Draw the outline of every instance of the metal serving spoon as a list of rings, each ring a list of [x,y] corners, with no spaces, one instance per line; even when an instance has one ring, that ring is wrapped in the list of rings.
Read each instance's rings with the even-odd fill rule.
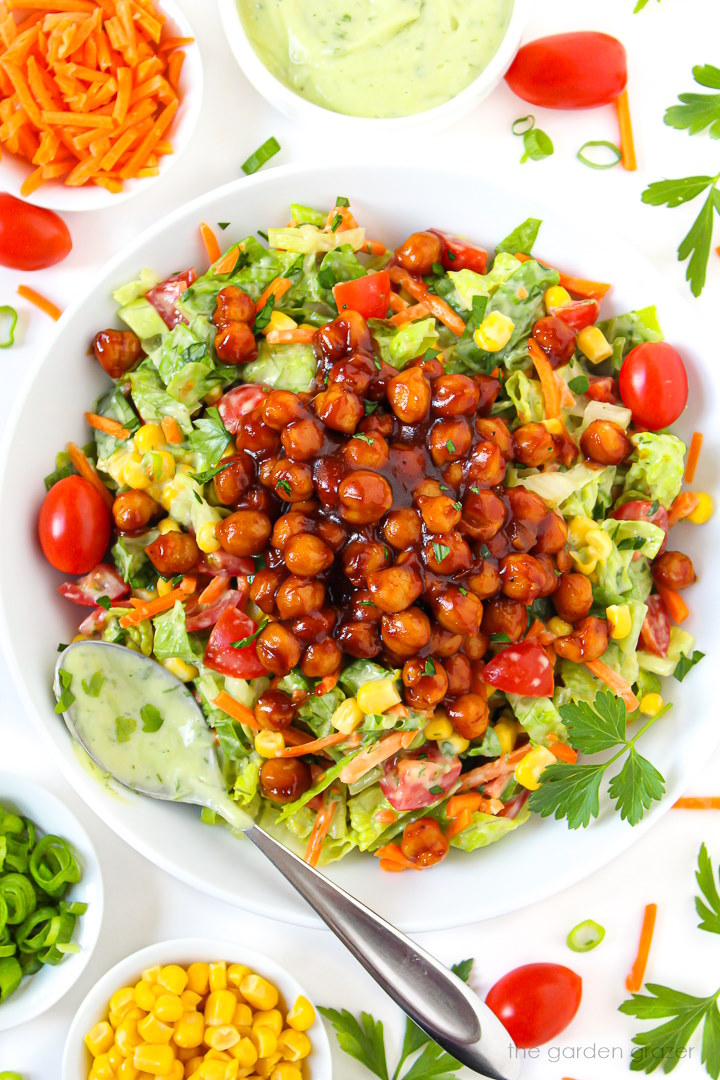
[[[216,744],[201,710],[186,687],[154,660],[115,644],[89,640],[72,644],[57,659],[54,688],[59,699],[71,674],[70,694],[75,696],[62,714],[69,730],[100,768],[126,787],[150,797],[205,806],[220,814],[231,827],[241,830],[295,888],[390,997],[437,1043],[464,1065],[490,1080],[516,1080],[521,1065],[509,1034],[482,1000],[460,979],[385,920],[296,856],[254,823],[227,794],[216,755]]]

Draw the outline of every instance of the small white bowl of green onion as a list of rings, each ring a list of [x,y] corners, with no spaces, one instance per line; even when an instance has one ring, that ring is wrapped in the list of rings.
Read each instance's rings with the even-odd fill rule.
[[[45,1012],[69,991],[86,966],[98,940],[103,910],[103,883],[97,855],[83,826],[64,804],[53,795],[19,775],[5,772],[0,773],[0,1032],[13,1028]]]

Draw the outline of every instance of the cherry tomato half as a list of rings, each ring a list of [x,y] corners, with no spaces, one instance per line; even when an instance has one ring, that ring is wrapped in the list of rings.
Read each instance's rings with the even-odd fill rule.
[[[458,756],[444,756],[435,744],[428,744],[415,751],[401,752],[385,763],[384,773],[379,782],[386,799],[396,810],[403,811],[416,810],[428,806],[437,801],[438,795],[449,791],[458,779],[462,766]]]
[[[247,646],[240,648],[233,647],[233,643],[253,637],[257,632],[257,627],[253,620],[233,606],[228,606],[221,614],[211,633],[206,649],[204,660],[204,665],[227,676],[245,679],[257,678],[268,673],[257,655],[256,644],[254,638]]]
[[[72,241],[69,230],[63,220],[51,210],[35,206],[6,193],[0,193],[0,265],[24,271],[43,270],[63,260],[72,250]]]
[[[540,645],[532,641],[523,641],[504,649],[486,664],[481,674],[482,681],[505,692],[531,697],[552,697],[554,690],[553,669],[545,651]]]
[[[620,520],[629,520],[648,521],[663,529],[665,533],[665,538],[657,554],[662,554],[667,546],[667,540],[670,527],[667,510],[659,505],[654,511],[650,500],[631,500],[613,511],[611,516]]]
[[[559,109],[582,109],[607,104],[615,100],[625,88],[627,81],[627,65],[625,48],[618,40],[604,33],[586,31],[547,36],[528,43],[519,50],[506,76],[506,80],[515,94],[534,105]]]
[[[685,366],[680,356],[674,348],[665,341],[642,343],[631,350],[624,362],[619,375],[619,388],[623,404],[632,411],[634,423],[655,432],[669,426],[677,420],[686,406],[688,397],[688,381]]]
[[[577,300],[564,307],[550,309],[550,314],[555,316],[578,333],[596,322],[599,314],[599,303],[591,298],[586,300]]]
[[[427,230],[440,239],[443,246],[441,260],[443,267],[447,270],[459,271],[463,269],[469,269],[481,274],[485,274],[487,265],[488,251],[458,236],[435,229]]]
[[[582,980],[576,973],[566,967],[550,963],[535,963],[518,967],[501,978],[488,993],[486,1003],[506,1028],[518,1048],[529,1048],[544,1044],[556,1037],[567,1028],[577,1013],[582,998]]]
[[[236,435],[242,425],[242,417],[261,405],[265,398],[266,394],[262,387],[254,384],[248,384],[228,390],[218,402],[217,406],[219,414],[227,430]]]
[[[387,317],[391,293],[391,283],[388,271],[382,271],[349,281],[336,284],[333,288],[333,295],[340,315],[347,310],[355,310],[367,320],[372,318],[383,319]]]
[[[640,648],[659,656],[667,656],[671,635],[671,626],[670,617],[664,601],[658,594],[652,594],[647,601],[647,611],[640,635]]]
[[[111,529],[111,514],[100,493],[86,480],[78,476],[71,476],[60,480],[47,492],[41,508],[38,521],[38,534],[43,553],[53,567],[65,573],[76,574],[87,574],[101,562],[109,544]]]

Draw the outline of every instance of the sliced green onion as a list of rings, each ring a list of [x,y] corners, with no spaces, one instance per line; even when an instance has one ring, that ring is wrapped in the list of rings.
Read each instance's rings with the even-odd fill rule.
[[[2,305],[0,308],[0,348],[8,348],[14,344],[14,334],[18,316],[16,311],[11,305]]]
[[[15,991],[20,984],[23,976],[23,971],[19,963],[15,957],[9,957],[4,959],[0,960],[0,1002],[4,1001],[11,994]]]
[[[585,920],[574,927],[567,936],[567,945],[573,952],[586,952],[590,951],[599,945],[605,937],[605,928],[593,920]]]
[[[12,1072],[6,1071],[1,1073],[0,1074],[0,1080],[23,1080],[23,1078],[18,1072]]]
[[[513,121],[511,129],[514,136],[521,136],[530,131],[535,127],[535,117],[532,113]]]
[[[19,925],[37,908],[37,898],[31,879],[19,873],[7,873],[0,880],[0,895],[6,903],[7,909],[6,923],[11,926]]]
[[[280,151],[280,145],[275,137],[270,137],[242,164],[241,168],[246,175],[250,175],[256,172]]]
[[[66,886],[80,882],[81,872],[76,859],[67,842],[58,836],[47,835],[41,839],[35,847],[30,858],[30,873],[35,882],[50,896],[58,896],[65,891]]]
[[[618,146],[607,140],[592,140],[584,143],[577,153],[578,160],[588,167],[599,170],[603,170],[615,167],[622,160],[622,152]],[[611,151],[614,156],[613,160],[604,162],[600,161],[594,161],[585,154],[586,149],[604,148]]]

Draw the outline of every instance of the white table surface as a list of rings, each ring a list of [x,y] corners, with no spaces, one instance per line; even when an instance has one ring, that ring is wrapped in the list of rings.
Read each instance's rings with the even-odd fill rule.
[[[629,1075],[630,1038],[640,1025],[616,1012],[625,995],[624,980],[635,953],[644,904],[656,901],[660,910],[647,978],[693,993],[707,994],[716,988],[720,942],[695,929],[693,874],[700,843],[706,840],[716,864],[720,863],[720,814],[672,811],[641,841],[606,868],[560,896],[511,915],[457,930],[421,935],[422,943],[449,964],[471,955],[477,959],[472,984],[483,995],[504,972],[529,961],[554,961],[571,965],[584,979],[584,1000],[575,1022],[553,1045],[527,1054],[523,1075],[530,1080],[612,1080]],[[719,167],[720,145],[702,136],[691,139],[662,125],[662,113],[679,92],[692,89],[691,65],[719,61],[720,9],[716,0],[650,0],[644,13],[632,15],[634,0],[545,0],[537,5],[527,38],[568,29],[600,29],[624,40],[630,57],[630,90],[639,164],[638,173],[589,171],[574,159],[575,151],[588,138],[618,138],[612,109],[567,114],[535,110],[538,122],[555,140],[556,156],[544,162],[519,165],[520,141],[509,134],[511,120],[530,111],[502,85],[472,116],[431,140],[433,160],[454,159],[501,177],[511,186],[532,185],[541,200],[551,199],[569,215],[601,217],[646,255],[689,297],[674,251],[698,210],[643,207],[639,194],[650,179],[713,172]],[[288,965],[317,1002],[371,1012],[384,1019],[393,1056],[402,1032],[402,1016],[328,933],[272,923],[206,897],[155,868],[116,837],[84,806],[58,771],[30,719],[22,713],[4,660],[0,657],[0,766],[40,781],[68,803],[86,825],[101,855],[107,894],[104,932],[87,971],[67,998],[42,1017],[0,1037],[0,1069],[18,1070],[28,1080],[57,1080],[64,1037],[79,1002],[96,979],[123,956],[156,940],[201,933],[242,940]],[[16,284],[26,279],[62,306],[92,283],[94,271],[129,238],[186,200],[238,176],[242,160],[272,133],[283,147],[275,162],[412,159],[428,150],[420,141],[343,145],[340,134],[331,140],[291,124],[257,96],[232,59],[212,0],[179,0],[193,24],[205,63],[206,90],[202,117],[188,151],[169,177],[132,201],[100,213],[67,216],[75,244],[71,257],[57,268],[30,276],[0,269],[0,303],[13,303],[20,314],[16,348],[3,354],[0,423],[4,422],[27,365],[54,330],[49,320],[15,296]],[[564,944],[568,929],[589,916],[607,926],[606,942],[590,954],[573,955]],[[691,318],[709,318],[720,300],[720,259],[713,252],[705,295],[690,305]],[[720,794],[720,752],[700,765],[690,791],[699,794]],[[697,1044],[674,1073],[681,1080],[704,1077]],[[334,1048],[336,1077],[350,1080],[370,1074]],[[552,875],[552,851],[548,851],[547,874]]]

